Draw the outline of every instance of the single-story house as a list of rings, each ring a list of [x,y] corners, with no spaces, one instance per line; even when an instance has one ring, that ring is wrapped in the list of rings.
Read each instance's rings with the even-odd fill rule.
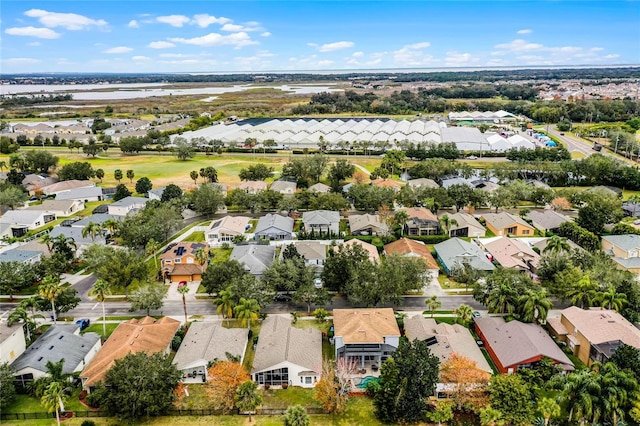
[[[439,268],[438,264],[432,255],[428,247],[422,242],[406,238],[402,238],[384,246],[384,254],[388,256],[391,255],[398,255],[408,257],[413,257],[422,258],[425,262],[430,273],[433,278],[437,278],[439,274]]]
[[[105,222],[112,219],[116,221],[122,220],[123,218],[122,216],[118,216],[112,215],[105,213],[96,213],[74,222],[69,226],[73,227],[82,228],[86,227],[90,223],[96,223],[100,224],[104,226]]]
[[[611,235],[602,237],[602,249],[605,253],[609,254],[620,269],[627,270],[636,274],[640,273],[640,235],[634,234],[627,234],[623,235]]]
[[[409,186],[418,188],[419,187],[423,187],[435,189],[439,188],[439,186],[434,180],[426,178],[418,178],[416,179],[411,179],[407,181],[407,185]]]
[[[409,219],[404,223],[404,231],[406,235],[415,236],[440,235],[440,223],[437,216],[428,209],[423,207],[412,207],[408,208],[402,208],[397,211],[406,213]]]
[[[0,237],[14,237],[19,238],[25,235],[29,230],[33,230],[43,226],[48,223],[56,219],[55,213],[38,211],[16,210],[11,210],[4,213],[0,218]]]
[[[388,179],[376,179],[371,181],[371,185],[376,186],[382,188],[389,188],[395,191],[396,192],[400,191],[400,190],[404,185],[396,181]]]
[[[542,232],[551,232],[556,233],[561,225],[566,222],[570,222],[572,220],[564,215],[552,210],[546,210],[542,211],[534,210],[528,213],[527,217],[535,228]]]
[[[97,185],[93,182],[88,180],[65,180],[67,181],[62,181],[45,186],[40,188],[44,195],[53,195],[73,189],[81,188],[94,187]]]
[[[106,199],[103,188],[99,187],[84,187],[82,188],[75,188],[57,193],[56,198],[57,201],[68,200],[77,200],[85,202],[92,202],[101,201]]]
[[[108,214],[119,216],[126,216],[131,213],[144,208],[149,199],[142,197],[137,197],[129,196],[108,205]]]
[[[380,220],[379,215],[365,214],[363,215],[349,215],[348,219],[349,221],[349,226],[351,235],[387,235],[389,231],[388,225]]]
[[[187,383],[202,383],[207,381],[208,367],[210,363],[217,360],[221,361],[227,359],[227,354],[238,357],[242,364],[248,341],[248,332],[246,328],[224,328],[220,322],[192,322],[173,360],[173,364],[183,373],[182,382]]]
[[[458,324],[451,325],[446,323],[437,323],[433,318],[426,318],[422,315],[415,315],[404,319],[404,328],[406,337],[411,341],[417,339],[426,342],[432,354],[438,357],[441,364],[450,360],[453,353],[456,353],[469,359],[475,362],[478,369],[489,374],[493,373],[492,369],[479,348],[475,339],[468,328]]]
[[[34,265],[40,262],[44,253],[40,251],[30,250],[23,250],[19,248],[7,250],[0,253],[0,263],[7,262],[19,262]]]
[[[490,230],[497,236],[534,236],[535,231],[534,227],[519,217],[509,213],[503,212],[499,213],[486,213],[482,215],[482,219],[484,219],[486,223],[486,227]]]
[[[275,246],[259,244],[244,244],[242,245],[236,245],[232,251],[229,260],[236,260],[244,265],[246,270],[258,278],[260,278],[266,269],[272,264],[275,259],[276,248]]]
[[[292,195],[296,192],[297,186],[296,182],[292,182],[284,180],[276,180],[270,185],[270,190],[280,193],[284,195]]]
[[[116,359],[120,359],[131,353],[146,352],[147,354],[162,353],[169,354],[171,346],[171,342],[180,325],[180,321],[167,317],[156,319],[148,316],[141,319],[133,319],[121,322],[105,343],[100,351],[80,374],[84,389],[90,390],[103,379],[107,372],[114,364]]]
[[[289,318],[278,316],[269,316],[262,323],[251,372],[252,380],[261,385],[280,386],[284,384],[312,389],[320,379],[322,372],[322,333],[316,328],[299,329],[293,327]]]
[[[599,308],[589,309],[582,309],[574,305],[561,311],[561,318],[548,318],[547,323],[550,331],[558,340],[566,343],[569,349],[586,365],[590,365],[595,362],[606,363],[620,345],[625,344],[640,349],[640,330],[618,313],[612,310],[604,310]]]
[[[470,182],[471,186],[475,189],[481,190],[488,193],[494,192],[500,188],[500,185],[496,183],[489,180],[481,179],[477,179],[479,180],[474,180]]]
[[[305,232],[309,233],[314,232],[315,235],[328,234],[339,235],[340,215],[339,211],[319,210],[303,212],[302,216],[302,220]]]
[[[239,184],[237,188],[251,194],[256,194],[267,190],[267,183],[263,181],[246,181]]]
[[[26,351],[26,343],[24,325],[19,323],[15,324],[9,327],[5,319],[1,319],[0,322],[0,364],[6,363],[10,364]]]
[[[514,268],[523,271],[528,271],[533,273],[537,267],[541,256],[533,250],[528,244],[517,239],[502,237],[494,237],[478,240],[483,248],[491,255],[491,260],[496,260],[502,266],[506,268]]]
[[[200,281],[204,272],[208,265],[208,261],[203,264],[196,258],[196,253],[201,249],[205,251],[208,260],[209,247],[207,243],[187,242],[182,241],[171,246],[162,254],[158,257],[162,265],[161,269],[164,277],[172,282],[190,281]]]
[[[328,193],[331,191],[331,187],[320,182],[310,186],[308,189],[309,192],[318,193]]]
[[[26,174],[24,179],[22,180],[22,184],[30,195],[33,195],[37,191],[41,190],[42,187],[48,186],[58,182],[59,180],[57,177],[40,175],[33,173],[29,174]]]
[[[215,182],[210,184],[211,185],[215,188],[219,189],[221,193],[224,197],[226,197],[228,192],[227,191],[227,184]]]
[[[224,218],[213,220],[206,233],[206,237],[208,244],[212,247],[219,247],[223,244],[234,245],[233,240],[238,236],[243,235],[250,227],[248,217],[240,216],[225,216]]]
[[[335,247],[335,250],[339,252],[342,247],[347,248],[355,246],[359,246],[368,254],[369,260],[373,263],[380,263],[380,257],[377,248],[373,245],[369,243],[363,241],[356,238],[347,241]]]
[[[149,198],[149,200],[156,200],[161,201],[163,193],[166,188],[166,186],[162,186],[164,187],[154,188],[152,189],[147,192],[147,198]]]
[[[560,348],[540,325],[523,323],[516,320],[507,322],[501,317],[481,317],[475,319],[475,330],[498,369],[502,373],[510,374],[516,372],[518,368],[526,368],[544,358],[549,358],[554,364],[558,364],[563,370],[568,371],[574,370],[573,364]]]
[[[293,240],[293,234],[294,220],[289,217],[276,214],[266,214],[260,218],[257,225],[254,233],[256,239],[279,240]]]
[[[476,244],[457,238],[450,239],[434,245],[437,257],[444,270],[447,275],[451,274],[451,270],[456,266],[461,267],[467,264],[474,269],[487,272],[493,271],[495,267],[488,259],[485,253]]]
[[[470,237],[472,238],[485,237],[486,233],[486,230],[483,225],[474,218],[471,214],[459,212],[457,213],[448,214],[449,222],[448,231],[449,237]]]
[[[627,201],[622,203],[622,209],[625,215],[627,216],[636,217],[640,216],[640,203],[633,201]]]
[[[29,382],[48,375],[46,365],[49,361],[56,363],[64,358],[63,373],[69,373],[80,372],[92,361],[101,348],[101,337],[96,333],[91,332],[80,334],[80,327],[75,324],[54,324],[46,331],[21,355],[11,364],[16,381],[20,382],[22,386],[26,386]]]
[[[53,238],[57,237],[60,235],[64,235],[66,238],[73,239],[80,252],[86,246],[93,244],[106,244],[105,236],[101,233],[92,238],[90,235],[82,236],[83,229],[79,227],[57,226],[51,230],[49,235]],[[77,253],[78,255],[81,253]]]
[[[33,204],[23,210],[32,211],[41,211],[53,213],[58,217],[66,217],[71,216],[85,209],[84,201],[78,200],[59,200],[46,200],[41,204]]]
[[[398,346],[401,334],[392,308],[353,309],[333,309],[335,353],[336,360],[340,358],[357,360],[361,368],[376,366],[380,367],[383,362],[390,357]]]
[[[472,186],[468,180],[462,177],[456,176],[449,176],[451,177],[446,177],[441,179],[442,184],[441,186],[446,189],[454,185],[463,185],[467,186],[471,188]]]

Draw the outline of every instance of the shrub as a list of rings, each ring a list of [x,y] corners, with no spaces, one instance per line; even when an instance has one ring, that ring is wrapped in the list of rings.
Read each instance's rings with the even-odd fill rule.
[[[90,420],[84,420],[81,424],[81,426],[96,426],[96,423],[94,421]]]

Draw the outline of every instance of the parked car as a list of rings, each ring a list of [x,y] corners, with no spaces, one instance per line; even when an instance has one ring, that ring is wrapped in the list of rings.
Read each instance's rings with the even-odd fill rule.
[[[315,278],[314,281],[314,286],[319,289],[320,288],[323,286],[321,278]]]
[[[481,313],[479,311],[475,311],[474,310],[473,315],[474,318],[481,317]]]
[[[273,300],[276,302],[289,302],[293,299],[292,298],[290,295],[286,294],[277,294],[274,298]]]
[[[85,319],[79,319],[74,323],[80,327],[80,331],[82,331],[89,327],[90,325],[90,319]]]

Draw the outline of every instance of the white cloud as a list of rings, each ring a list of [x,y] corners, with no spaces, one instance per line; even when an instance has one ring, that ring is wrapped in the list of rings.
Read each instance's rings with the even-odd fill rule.
[[[131,59],[135,61],[144,61],[149,60],[152,58],[145,56],[133,56]]]
[[[237,48],[250,45],[258,44],[258,42],[252,40],[248,34],[244,32],[240,32],[227,35],[223,35],[216,33],[211,33],[204,36],[191,38],[170,38],[169,40],[173,42],[193,45],[204,46],[208,47],[213,46],[231,45]]]
[[[147,47],[155,49],[163,49],[168,48],[175,47],[175,44],[173,43],[168,42],[164,41],[155,41],[150,43],[149,43]]]
[[[36,64],[42,62],[39,60],[34,58],[30,58],[21,57],[17,58],[8,58],[3,60],[3,62],[11,64]]]
[[[32,9],[25,12],[26,16],[38,19],[40,23],[47,27],[53,28],[58,27],[62,27],[68,30],[82,30],[92,26],[101,27],[105,27],[108,25],[106,21],[101,19],[98,20],[92,19],[82,15],[71,13],[59,13],[51,12],[39,9]]]
[[[223,17],[217,17],[206,14],[198,14],[194,15],[192,23],[193,23],[203,28],[205,28],[212,24],[220,24],[222,25],[231,22],[231,20],[227,18]]]
[[[31,42],[27,43],[27,45],[35,47],[40,46],[41,46],[41,43],[39,42]]]
[[[177,53],[162,53],[164,54],[160,54],[157,56],[164,58],[183,58],[188,57],[193,55],[188,55]]]
[[[337,42],[324,44],[318,47],[318,51],[325,53],[353,47],[354,43],[350,41],[341,41]]]
[[[221,27],[221,31],[234,32],[238,32],[242,31],[247,32],[257,31],[260,30],[259,24],[256,22],[250,22],[244,25],[241,25],[229,23],[226,24]]]
[[[271,33],[267,31],[262,33],[259,35],[262,37],[267,37],[271,36]]]
[[[190,22],[190,20],[187,16],[181,15],[168,15],[166,16],[160,16],[156,18],[156,22],[164,23],[174,27],[181,27]]]
[[[133,51],[133,49],[129,47],[123,46],[117,46],[119,47],[115,47],[104,50],[103,53],[111,54],[115,54],[126,53]]]
[[[401,67],[413,67],[429,65],[433,63],[433,56],[427,54],[422,50],[428,48],[431,44],[428,42],[421,42],[403,46],[402,48],[401,48],[393,52],[393,59],[395,64]]]
[[[479,62],[478,58],[473,57],[470,53],[462,53],[451,51],[446,53],[445,61],[445,65],[454,67],[467,66],[477,65]]]
[[[531,34],[533,31],[530,29],[522,29],[517,31],[517,34],[523,34],[521,35],[527,34]]]
[[[54,39],[59,38],[61,34],[54,31],[48,28],[38,28],[31,26],[26,27],[19,27],[9,28],[5,30],[6,34],[18,36],[27,36],[46,39]]]
[[[427,48],[431,46],[431,43],[429,42],[421,42],[417,43],[404,46],[403,48],[412,50],[423,49]]]
[[[352,54],[353,57],[363,57],[364,55],[364,53],[360,51],[357,51]]]
[[[517,39],[508,43],[504,43],[493,46],[497,49],[512,51],[516,52],[536,50],[540,49],[544,46],[542,44],[534,43],[529,43],[522,39]]]
[[[128,27],[131,28],[139,28],[139,24],[137,20],[132,20],[128,23]]]

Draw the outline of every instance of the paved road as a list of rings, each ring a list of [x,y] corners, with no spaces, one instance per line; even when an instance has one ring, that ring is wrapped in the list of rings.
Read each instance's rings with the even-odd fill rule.
[[[578,152],[586,156],[589,156],[598,151],[592,150],[592,145],[585,141],[572,135],[562,135],[558,130],[553,127],[549,127],[549,134],[557,138],[565,144],[569,152]],[[610,154],[603,151],[601,153],[606,154]]]

